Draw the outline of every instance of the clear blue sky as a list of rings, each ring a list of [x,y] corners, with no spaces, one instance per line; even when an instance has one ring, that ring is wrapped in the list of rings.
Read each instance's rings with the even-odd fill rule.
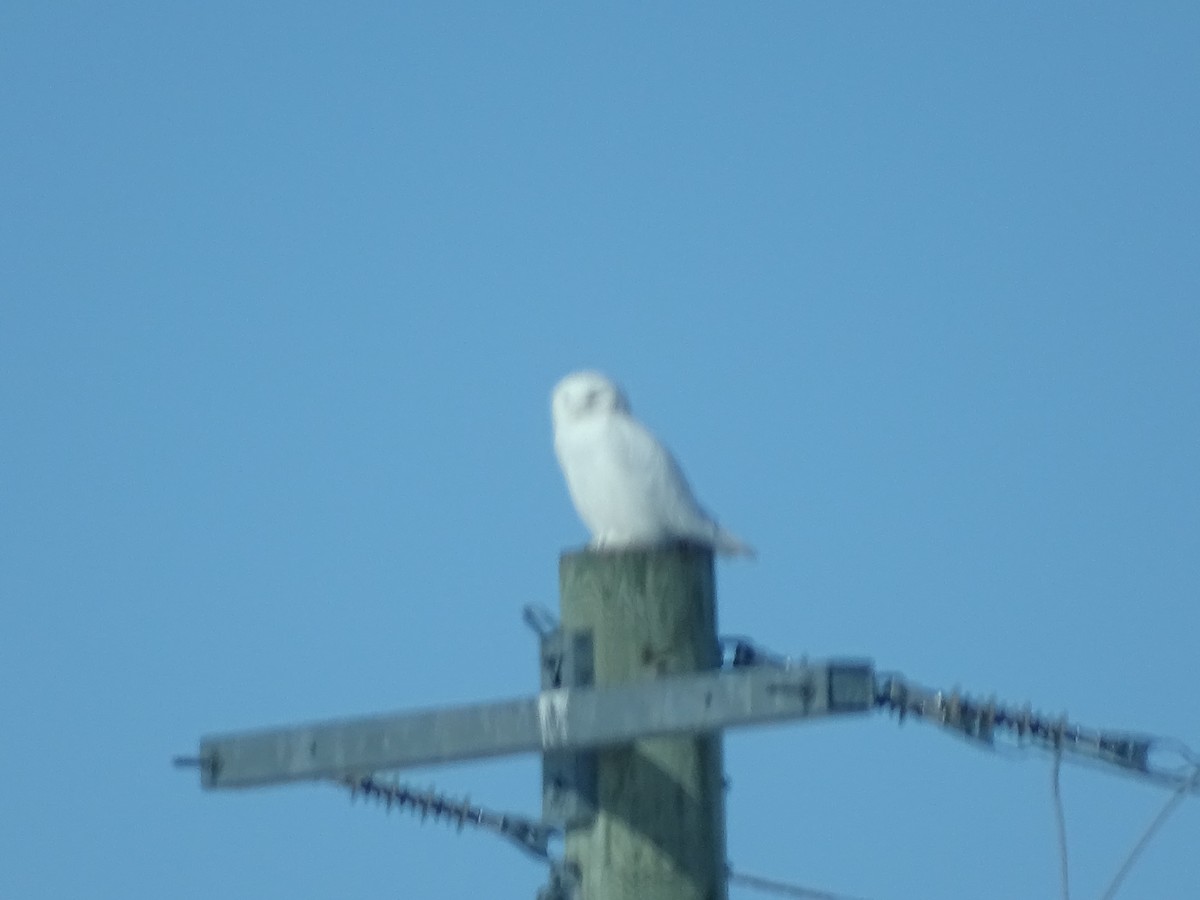
[[[499,841],[350,805],[327,786],[209,795],[168,763],[208,732],[523,694],[536,684],[535,643],[518,618],[523,603],[557,604],[557,554],[584,539],[551,454],[547,393],[565,371],[599,366],[625,384],[637,412],[676,450],[704,502],[760,549],[759,561],[720,566],[721,625],[798,655],[861,654],[933,685],[958,685],[1099,724],[1172,735],[1200,747],[1196,652],[1200,611],[1200,7],[1192,3],[889,7],[883,4],[557,5],[51,4],[10,0],[0,11],[0,560],[0,898],[532,897],[545,872]],[[992,756],[919,724],[874,719],[729,736],[729,858],[742,870],[874,899],[1056,897],[1057,859],[1046,756]],[[1076,897],[1095,897],[1166,793],[1088,769],[1065,769],[1064,790]],[[1200,884],[1200,799],[1184,804],[1134,872],[1121,898],[1190,897]],[[541,805],[535,760],[414,772],[414,781],[531,814]]]

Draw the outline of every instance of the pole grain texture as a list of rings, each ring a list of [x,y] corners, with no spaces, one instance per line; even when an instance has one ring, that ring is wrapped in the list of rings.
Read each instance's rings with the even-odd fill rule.
[[[722,736],[713,733],[683,737],[646,739],[597,752],[597,816],[590,825],[570,828],[566,836],[565,857],[579,866],[584,900],[727,900],[726,852]],[[561,622],[566,636],[586,630],[593,636],[594,684],[601,687],[714,669],[721,664],[717,638],[713,554],[708,548],[682,543],[659,548],[612,551],[585,550],[565,553],[560,560]]]

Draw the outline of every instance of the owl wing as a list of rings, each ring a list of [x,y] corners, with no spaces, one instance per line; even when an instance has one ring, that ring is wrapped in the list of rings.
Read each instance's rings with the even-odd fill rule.
[[[641,514],[664,534],[695,537],[707,541],[712,539],[714,526],[712,519],[699,505],[680,467],[668,449],[640,422],[628,415],[614,416],[611,425],[613,461],[637,496]]]
[[[722,554],[755,557],[754,549],[716,521],[697,501],[679,465],[668,449],[642,424],[627,414],[614,418],[612,436],[613,461],[622,473],[621,479],[638,499],[637,517],[658,537],[689,538],[709,545]]]

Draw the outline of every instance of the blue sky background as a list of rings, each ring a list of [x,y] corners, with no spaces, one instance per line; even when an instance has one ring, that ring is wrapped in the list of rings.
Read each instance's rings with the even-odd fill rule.
[[[932,685],[964,687],[1101,725],[1172,735],[1200,748],[1200,705],[1194,688],[1200,611],[1200,8],[1191,3],[1030,5],[560,5],[48,4],[11,0],[0,9],[0,532],[0,898],[532,897],[546,872],[498,840],[354,806],[320,785],[212,794],[168,763],[208,732],[525,694],[536,684],[536,644],[518,617],[523,603],[557,604],[557,553],[584,540],[551,453],[547,393],[565,371],[600,366],[625,384],[637,412],[676,450],[704,502],[761,551],[758,562],[720,565],[721,626],[799,655],[864,655]],[[872,719],[732,734],[727,740],[729,859],[743,870],[873,899],[1058,896],[1049,758],[991,756],[921,724]],[[1088,769],[1063,770],[1075,897],[1096,897],[1167,793]],[[1191,896],[1200,884],[1200,801],[1181,807],[1131,875],[1122,899]],[[412,779],[504,810],[538,812],[538,764],[531,758],[412,773]]]

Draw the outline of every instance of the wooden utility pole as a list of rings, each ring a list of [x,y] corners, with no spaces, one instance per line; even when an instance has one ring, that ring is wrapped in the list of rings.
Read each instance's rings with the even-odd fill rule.
[[[727,875],[721,732],[726,728],[866,713],[876,707],[877,687],[872,663],[865,660],[800,661],[747,659],[722,671],[716,629],[713,557],[708,549],[682,544],[648,550],[568,552],[560,557],[561,623],[538,625],[541,690],[531,696],[454,706],[337,719],[201,737],[197,756],[176,758],[176,765],[197,767],[204,789],[235,789],[328,778],[387,803],[494,829],[551,866],[551,879],[538,897],[592,900],[727,900]],[[540,753],[543,761],[543,814],[541,820],[494,812],[379,780],[371,773],[520,753]],[[550,853],[550,837],[566,830],[565,858]]]
[[[565,857],[578,866],[585,900],[725,900],[727,889],[722,738],[719,731],[676,737],[647,738],[596,752],[596,814],[590,824],[572,826],[567,833]],[[717,641],[713,557],[711,551],[688,543],[661,548],[614,552],[582,551],[565,553],[560,560],[561,614],[565,640],[583,634],[591,635],[594,682],[596,689],[720,668],[720,649]]]
[[[176,765],[198,768],[204,789],[234,789],[328,778],[387,804],[494,830],[550,865],[551,875],[539,898],[598,900],[727,900],[727,877],[721,732],[726,728],[870,713],[881,708],[934,723],[989,746],[998,732],[1144,776],[1184,791],[1200,792],[1200,778],[1150,761],[1159,738],[1084,728],[1014,707],[923,687],[896,674],[878,678],[869,659],[793,660],[768,655],[739,640],[731,667],[722,671],[716,629],[713,558],[708,549],[681,544],[650,550],[568,552],[560,557],[561,624],[536,616],[526,619],[538,632],[541,690],[534,696],[202,736],[196,756],[176,757]],[[541,820],[497,812],[377,779],[373,773],[520,753],[540,753],[543,761],[543,814]],[[550,852],[550,838],[566,830],[565,858]]]

